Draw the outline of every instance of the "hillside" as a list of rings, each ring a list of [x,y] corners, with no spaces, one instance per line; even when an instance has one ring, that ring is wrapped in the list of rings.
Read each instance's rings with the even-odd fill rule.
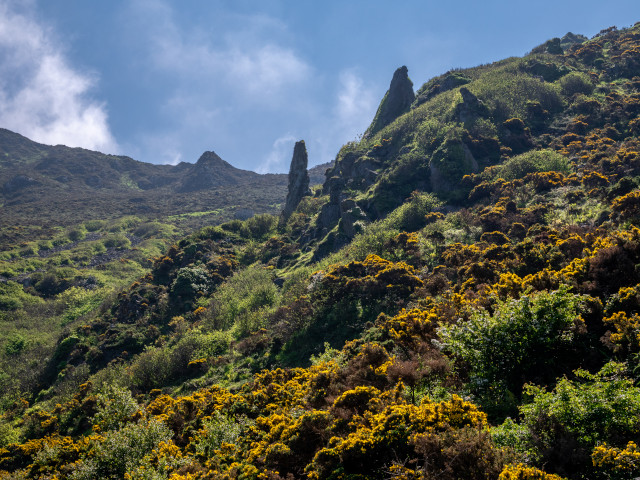
[[[245,217],[254,213],[277,212],[276,205],[282,202],[286,193],[286,175],[278,174],[261,175],[233,167],[213,152],[205,152],[195,164],[183,162],[175,166],[143,163],[124,156],[107,155],[85,149],[42,145],[7,130],[0,128],[0,186],[2,215],[0,219],[0,248],[23,241],[46,238],[56,226],[70,226],[84,221],[111,219],[128,215],[139,215],[155,219],[181,214],[209,212],[208,222],[213,223],[230,219],[237,215]],[[22,236],[14,231],[17,226],[23,227]]]
[[[90,283],[63,283],[64,273],[26,285],[11,280],[0,285],[0,326],[7,334],[1,354],[0,478],[263,479],[628,479],[640,476],[640,267],[640,23],[628,29],[609,28],[590,39],[572,34],[545,42],[523,57],[449,72],[427,81],[414,93],[407,67],[398,68],[372,122],[360,141],[343,146],[323,183],[304,196],[288,219],[265,214],[209,226],[180,239],[149,262],[123,289],[99,292]],[[65,324],[54,348],[29,330],[33,314]],[[211,153],[200,166],[202,177],[219,159]],[[196,188],[185,181],[178,188]]]

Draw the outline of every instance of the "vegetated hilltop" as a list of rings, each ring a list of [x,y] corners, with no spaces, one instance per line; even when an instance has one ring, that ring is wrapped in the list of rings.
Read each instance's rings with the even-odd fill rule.
[[[107,155],[86,149],[41,145],[8,130],[0,129],[0,202],[2,210],[0,221],[0,243],[4,248],[16,242],[46,237],[54,226],[68,226],[91,220],[102,220],[131,215],[139,215],[151,218],[197,212],[208,212],[210,223],[231,219],[238,214],[245,218],[255,213],[274,213],[286,194],[286,175],[280,174],[263,175],[235,168],[213,152],[205,152],[195,164],[182,162],[174,166],[143,163],[124,156]],[[21,227],[23,231],[15,231],[15,227]]]
[[[611,27],[590,40],[573,34],[548,41],[524,57],[447,73],[424,83],[408,106],[405,95],[388,92],[363,140],[343,146],[323,186],[303,198],[287,220],[265,214],[206,228],[178,242],[153,261],[152,271],[70,326],[35,378],[5,375],[0,434],[0,468],[6,477],[63,478],[204,478],[598,479],[626,479],[639,476],[640,406],[639,368],[640,334],[640,201],[640,24],[622,31]],[[29,308],[31,293],[7,283],[4,321]],[[26,362],[24,338],[4,341],[3,367]],[[405,88],[411,82],[402,68],[391,83]]]

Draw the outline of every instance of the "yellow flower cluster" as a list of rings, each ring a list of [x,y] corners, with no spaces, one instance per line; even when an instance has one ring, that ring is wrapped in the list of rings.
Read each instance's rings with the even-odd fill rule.
[[[564,480],[560,476],[553,474],[549,474],[539,469],[522,464],[513,465],[509,463],[501,473],[498,480]]]
[[[632,478],[640,475],[640,450],[634,441],[630,441],[624,449],[606,446],[606,444],[598,446],[594,449],[591,456],[594,467],[598,467],[600,469],[611,473],[614,478]]]

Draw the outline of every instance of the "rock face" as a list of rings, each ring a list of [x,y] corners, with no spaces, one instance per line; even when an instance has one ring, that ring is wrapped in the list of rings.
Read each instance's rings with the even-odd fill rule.
[[[487,107],[473,94],[466,88],[460,88],[460,93],[462,97],[462,102],[457,105],[455,112],[460,122],[465,123],[470,122],[480,117],[488,117],[490,113]]]
[[[375,117],[371,125],[365,133],[365,137],[370,137],[395,120],[395,119],[409,110],[415,98],[413,88],[413,84],[408,76],[408,70],[406,66],[402,66],[395,71],[389,89],[381,102]]]
[[[309,186],[310,181],[307,169],[308,161],[308,157],[304,140],[300,140],[295,145],[288,177],[288,191],[284,208],[282,214],[284,220],[288,219],[300,202],[303,197],[311,194]]]

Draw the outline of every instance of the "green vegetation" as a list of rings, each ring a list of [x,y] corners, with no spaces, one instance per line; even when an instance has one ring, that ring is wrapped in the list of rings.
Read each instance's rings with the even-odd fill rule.
[[[372,136],[343,147],[322,188],[315,188],[286,222],[268,212],[215,225],[217,206],[151,216],[85,219],[52,231],[35,227],[3,237],[14,239],[0,254],[0,270],[8,280],[0,285],[0,478],[113,478],[191,480],[212,478],[325,479],[628,479],[640,476],[640,228],[640,27],[610,29],[589,40],[574,35],[548,41],[527,56],[447,73],[424,84],[410,110]]]

